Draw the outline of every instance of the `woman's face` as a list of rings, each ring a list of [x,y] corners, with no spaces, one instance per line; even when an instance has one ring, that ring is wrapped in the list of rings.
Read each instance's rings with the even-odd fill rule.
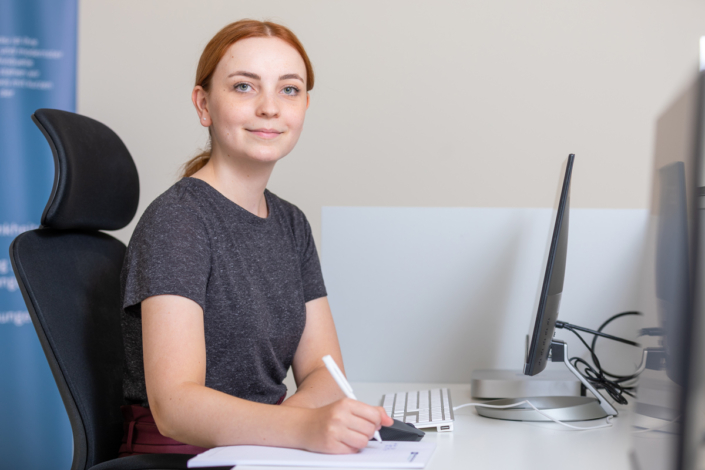
[[[303,59],[293,47],[278,38],[246,38],[231,45],[217,66],[211,80],[210,90],[207,94],[200,86],[194,89],[193,97],[202,125],[211,127],[213,154],[219,153],[228,158],[243,158],[264,162],[275,162],[289,153],[295,145],[301,133],[309,100],[306,88],[306,69]]]

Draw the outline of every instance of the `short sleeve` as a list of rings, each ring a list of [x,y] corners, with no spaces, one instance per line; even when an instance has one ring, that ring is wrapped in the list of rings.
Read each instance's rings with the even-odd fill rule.
[[[327,296],[320,263],[311,228],[303,212],[297,209],[298,214],[295,218],[295,227],[297,250],[299,254],[301,267],[301,274],[303,283],[304,297],[305,302]]]
[[[207,286],[211,267],[211,254],[206,226],[199,216],[197,208],[165,198],[158,198],[145,212],[134,232],[127,250],[122,272],[123,307],[127,313],[140,314],[139,304],[148,297],[159,295],[177,295],[193,300],[205,310]]]

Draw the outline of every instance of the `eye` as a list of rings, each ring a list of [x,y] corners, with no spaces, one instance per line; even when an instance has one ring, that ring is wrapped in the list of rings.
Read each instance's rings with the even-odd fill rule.
[[[251,85],[247,83],[241,82],[242,83],[237,83],[234,87],[235,90],[239,92],[247,92],[251,90]]]
[[[283,93],[287,95],[294,96],[298,94],[300,90],[297,87],[293,86],[287,86],[282,89]]]

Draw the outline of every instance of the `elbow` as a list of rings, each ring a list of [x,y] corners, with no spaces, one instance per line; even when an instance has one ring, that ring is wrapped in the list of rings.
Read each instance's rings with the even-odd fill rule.
[[[170,419],[170,414],[169,410],[160,405],[159,400],[151,400],[149,401],[151,413],[158,431],[163,436],[178,440],[175,436],[178,434],[175,424],[173,419]]]
[[[184,411],[191,409],[194,402],[192,384],[186,383],[168,387],[150,387],[148,381],[147,388],[147,394],[149,406],[157,429],[161,435],[183,443],[197,445],[193,441],[193,434],[192,423],[189,419],[190,414]]]
[[[160,390],[161,393],[149,393],[149,386],[148,389],[148,400],[153,419],[158,431],[162,436],[170,438],[185,444],[198,445],[203,447],[202,443],[194,442],[193,423],[188,417],[193,415],[185,411],[193,408],[194,400],[190,384],[182,384],[184,385],[171,388],[167,390]]]
[[[148,401],[151,413],[158,431],[162,436],[184,442],[184,423],[182,418],[183,404],[188,401],[188,395],[183,388],[179,386],[175,387],[155,389],[150,389],[148,384],[147,389]]]

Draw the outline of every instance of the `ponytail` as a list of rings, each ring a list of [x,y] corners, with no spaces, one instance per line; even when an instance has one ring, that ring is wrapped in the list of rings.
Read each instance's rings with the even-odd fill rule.
[[[210,159],[211,154],[211,150],[207,149],[201,153],[191,159],[182,166],[183,171],[182,174],[182,178],[189,177],[191,176],[201,169],[207,164]]]

